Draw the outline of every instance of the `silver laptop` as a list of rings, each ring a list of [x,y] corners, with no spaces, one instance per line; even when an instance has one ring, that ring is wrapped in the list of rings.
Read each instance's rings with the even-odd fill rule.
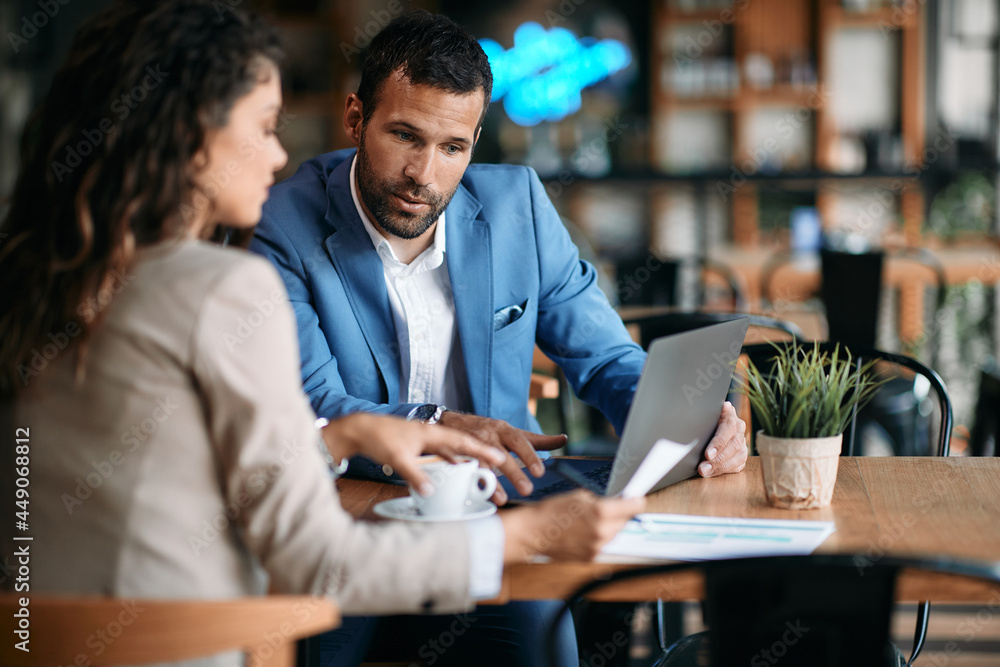
[[[613,462],[589,460],[559,459],[561,466],[569,465],[610,496],[620,493],[656,442],[663,438],[686,445],[687,451],[675,466],[652,488],[651,492],[696,475],[706,447],[714,434],[748,327],[749,318],[737,317],[730,321],[656,339],[652,342]],[[512,501],[530,502],[578,487],[550,468],[555,462],[550,459],[545,462],[546,472],[542,478],[532,479],[535,489],[529,497],[522,496],[504,475],[499,481]]]

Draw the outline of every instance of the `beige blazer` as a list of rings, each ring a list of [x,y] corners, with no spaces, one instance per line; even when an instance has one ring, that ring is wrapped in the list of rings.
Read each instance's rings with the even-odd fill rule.
[[[30,536],[30,591],[131,597],[222,598],[274,591],[333,595],[345,613],[451,611],[470,608],[467,540],[462,525],[368,524],[354,521],[342,508],[318,447],[313,413],[301,389],[295,323],[281,280],[268,262],[243,251],[187,240],[143,250],[133,270],[116,281],[116,293],[107,308],[107,320],[91,339],[84,383],[73,383],[74,352],[57,350],[60,331],[53,334],[53,347],[40,350],[40,375],[28,375],[28,393],[2,411],[3,435],[10,443],[17,428],[30,429],[30,530],[21,533],[14,527],[14,461],[0,465],[0,482],[7,519],[0,521],[0,554],[14,564],[12,533]],[[2,587],[14,589],[15,577],[7,576]]]

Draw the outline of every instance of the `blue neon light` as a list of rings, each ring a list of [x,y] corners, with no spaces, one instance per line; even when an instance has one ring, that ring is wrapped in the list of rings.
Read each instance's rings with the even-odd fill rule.
[[[488,57],[493,75],[492,102],[503,100],[504,108],[511,120],[521,126],[533,126],[544,121],[557,121],[579,110],[581,105],[581,91],[625,68],[631,63],[631,53],[627,46],[617,40],[607,39],[598,41],[593,38],[577,38],[570,30],[555,27],[546,31],[539,23],[528,22],[521,25],[514,31],[514,46],[507,51],[495,40],[481,39],[480,44]]]

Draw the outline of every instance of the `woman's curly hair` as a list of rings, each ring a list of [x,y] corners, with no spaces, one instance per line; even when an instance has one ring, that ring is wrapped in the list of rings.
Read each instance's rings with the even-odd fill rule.
[[[28,363],[60,332],[79,327],[75,336],[78,376],[83,370],[88,336],[100,322],[103,309],[88,308],[87,304],[105,304],[116,275],[127,272],[137,247],[189,234],[190,222],[182,213],[197,192],[191,158],[203,147],[207,130],[225,125],[234,103],[274,70],[266,64],[280,62],[283,52],[275,29],[256,16],[242,12],[224,0],[121,0],[88,20],[76,34],[67,61],[56,74],[46,98],[33,113],[22,135],[20,171],[7,216],[0,228],[7,236],[0,245],[0,398],[16,398],[33,374]],[[214,229],[217,238],[226,230]]]

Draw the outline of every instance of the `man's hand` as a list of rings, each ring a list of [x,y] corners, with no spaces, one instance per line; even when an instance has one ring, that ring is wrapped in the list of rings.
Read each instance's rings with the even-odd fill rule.
[[[711,477],[728,473],[738,473],[744,469],[748,456],[748,451],[745,435],[746,423],[737,416],[734,406],[728,400],[723,406],[715,435],[706,448],[705,455],[706,460],[699,465],[698,472],[703,477]]]
[[[438,424],[462,431],[502,452],[505,460],[499,465],[500,471],[508,477],[522,495],[529,495],[533,489],[532,483],[522,470],[518,462],[511,454],[516,454],[535,477],[541,477],[544,473],[544,465],[536,454],[536,450],[550,450],[564,446],[567,441],[566,435],[546,436],[518,429],[503,421],[462,413],[448,411],[443,414]],[[499,485],[492,499],[496,504],[501,505],[507,502],[508,496]]]
[[[431,426],[416,422],[408,422],[400,418],[366,413],[356,413],[330,422],[322,431],[323,438],[334,457],[340,459],[358,454],[366,456],[380,463],[389,465],[425,496],[434,490],[417,459],[421,454],[435,454],[454,462],[458,456],[474,457],[489,466],[497,466],[505,462],[506,457],[495,448],[486,445],[467,434],[437,425]]]
[[[501,515],[505,531],[504,563],[527,561],[537,555],[544,555],[559,560],[589,561],[595,558],[605,544],[613,538],[631,517],[645,510],[645,498],[622,499],[618,498],[600,498],[589,492],[580,490],[550,498],[534,506],[505,511]]]

